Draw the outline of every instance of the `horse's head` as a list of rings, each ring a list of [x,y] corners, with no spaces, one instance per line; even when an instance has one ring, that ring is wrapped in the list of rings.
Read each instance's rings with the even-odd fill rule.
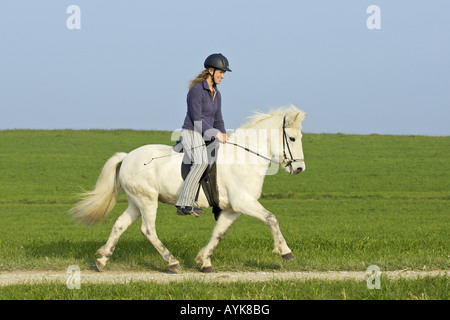
[[[291,174],[298,174],[306,169],[302,144],[302,123],[306,115],[306,113],[293,106],[291,106],[284,114],[282,118],[281,131],[281,144],[278,138],[278,148],[272,148],[272,155],[278,157],[280,165],[282,165],[287,172]],[[273,153],[278,152],[278,155]]]
[[[258,149],[263,155],[267,149],[270,153],[270,157],[282,166],[289,174],[297,174],[306,170],[302,145],[302,122],[307,114],[292,105],[290,107],[273,110],[268,113],[257,113],[250,117],[249,121],[240,128],[236,133],[240,132],[239,138],[245,141],[245,138],[267,137],[267,144],[262,142],[265,140],[260,138]],[[251,150],[252,144],[247,144]],[[253,145],[253,148],[257,147]],[[267,160],[264,156],[262,157]]]

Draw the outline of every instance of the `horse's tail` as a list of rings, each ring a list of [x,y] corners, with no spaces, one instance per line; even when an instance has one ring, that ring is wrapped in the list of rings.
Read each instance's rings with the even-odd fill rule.
[[[116,202],[116,200],[122,189],[119,181],[118,174],[123,160],[127,154],[125,153],[115,153],[105,164],[98,179],[94,191],[86,191],[80,194],[81,199],[69,212],[69,214],[75,214],[75,219],[88,225],[92,225],[95,224],[102,219],[105,220],[113,208]]]

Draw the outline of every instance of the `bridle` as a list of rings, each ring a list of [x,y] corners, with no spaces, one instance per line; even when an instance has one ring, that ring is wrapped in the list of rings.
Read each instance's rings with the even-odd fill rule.
[[[256,155],[264,159],[277,164],[283,164],[287,167],[288,166],[290,166],[292,172],[292,163],[295,162],[302,162],[305,160],[303,159],[294,159],[288,142],[288,137],[286,131],[286,116],[284,116],[283,121],[283,156],[284,158],[282,162],[275,161],[265,156],[260,154],[245,147],[232,142],[226,142],[228,143],[243,149],[248,152]],[[289,154],[290,158],[287,157],[286,152],[286,145]]]
[[[292,169],[292,163],[295,162],[302,162],[305,160],[303,159],[294,159],[292,155],[288,141],[288,137],[286,131],[286,116],[284,116],[283,121],[283,155],[284,159],[283,159],[282,163],[284,163],[286,167],[289,166],[291,167],[291,171]],[[287,157],[286,152],[286,145],[287,147],[287,148],[290,158]]]

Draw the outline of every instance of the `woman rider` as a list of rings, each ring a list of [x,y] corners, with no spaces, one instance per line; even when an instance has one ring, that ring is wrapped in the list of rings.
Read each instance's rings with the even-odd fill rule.
[[[194,198],[201,178],[208,165],[207,149],[205,143],[216,140],[226,144],[227,137],[221,110],[221,95],[216,86],[221,83],[226,71],[231,72],[227,58],[220,53],[216,53],[207,57],[204,63],[205,70],[190,82],[187,97],[187,111],[181,133],[182,143],[184,151],[189,157],[192,163],[190,171],[186,178],[177,201],[176,206],[178,215],[197,214],[202,212],[200,208],[194,208]]]

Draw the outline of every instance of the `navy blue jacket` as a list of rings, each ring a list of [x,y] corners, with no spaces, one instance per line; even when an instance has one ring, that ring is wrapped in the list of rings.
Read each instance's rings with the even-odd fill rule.
[[[201,132],[206,142],[207,141],[211,140],[211,137],[215,137],[219,131],[226,134],[221,108],[221,95],[216,86],[214,84],[215,92],[214,100],[206,79],[205,81],[196,84],[190,89],[187,95],[187,111],[184,123],[181,129],[186,129],[194,131]]]

